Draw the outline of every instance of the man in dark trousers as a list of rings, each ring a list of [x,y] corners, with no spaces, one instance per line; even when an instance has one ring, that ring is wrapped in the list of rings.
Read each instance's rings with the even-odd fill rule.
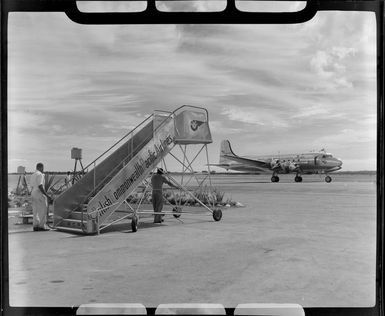
[[[165,183],[172,187],[177,187],[169,181],[168,181],[164,175],[164,172],[162,168],[158,168],[157,173],[153,175],[151,179],[152,189],[152,201],[154,212],[161,212],[163,207],[163,183]],[[155,215],[154,218],[154,223],[159,223],[163,222],[162,215]]]

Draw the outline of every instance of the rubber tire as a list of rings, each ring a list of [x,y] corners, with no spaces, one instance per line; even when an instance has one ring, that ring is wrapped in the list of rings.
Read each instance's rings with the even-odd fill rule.
[[[330,183],[332,180],[333,179],[329,176],[326,176],[325,178],[325,182]]]
[[[272,176],[271,178],[271,182],[276,183],[274,182],[279,182],[279,177],[277,176]]]
[[[213,212],[213,219],[216,221],[220,221],[222,217],[222,213],[221,209],[215,209]]]
[[[177,213],[181,213],[182,211],[180,207],[174,207],[172,211],[174,211],[172,212],[177,214],[173,214],[173,215],[174,218],[178,218],[182,215]]]
[[[295,178],[295,182],[302,182],[302,180],[303,180],[301,176],[296,176]]]
[[[138,217],[134,215],[132,218],[131,225],[132,230],[133,232],[137,232],[138,228]]]

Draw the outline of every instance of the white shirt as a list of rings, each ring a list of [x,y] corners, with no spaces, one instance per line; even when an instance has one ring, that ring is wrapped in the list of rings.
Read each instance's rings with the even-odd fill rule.
[[[44,187],[45,182],[45,178],[43,173],[37,170],[36,170],[34,174],[32,174],[30,180],[30,184],[33,192],[33,190],[37,191],[40,191],[39,186],[40,185],[42,185]]]

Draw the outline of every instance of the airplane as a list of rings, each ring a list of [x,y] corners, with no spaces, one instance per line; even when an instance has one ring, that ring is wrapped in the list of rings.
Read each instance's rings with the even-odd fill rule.
[[[296,154],[279,154],[275,156],[243,157],[234,154],[228,139],[221,142],[219,164],[215,164],[215,166],[221,167],[227,170],[231,170],[247,172],[259,172],[269,170],[273,171],[271,182],[279,182],[278,174],[296,173],[295,182],[302,182],[302,174],[326,174],[325,181],[329,184],[333,179],[327,174],[341,169],[342,163],[340,159],[335,158],[332,154],[328,153],[323,149],[318,152],[312,152]]]

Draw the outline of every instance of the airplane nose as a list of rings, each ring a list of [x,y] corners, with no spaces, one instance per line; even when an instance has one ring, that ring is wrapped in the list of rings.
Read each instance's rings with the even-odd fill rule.
[[[341,167],[343,163],[342,162],[340,159],[337,159],[337,166],[340,167]]]

